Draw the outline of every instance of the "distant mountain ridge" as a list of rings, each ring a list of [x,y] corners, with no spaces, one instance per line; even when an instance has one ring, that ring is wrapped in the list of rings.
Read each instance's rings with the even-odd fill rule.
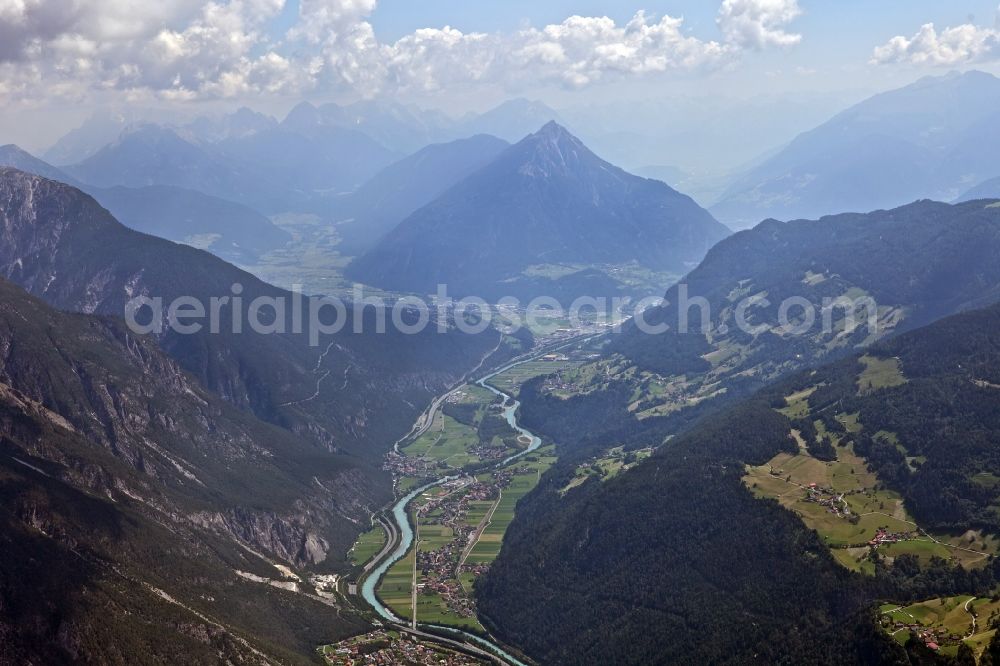
[[[1000,199],[1000,176],[989,180],[978,185],[962,195],[955,203],[977,200],[988,199]]]
[[[168,186],[155,185],[141,188],[84,188],[126,226],[144,233],[205,249],[225,260],[245,264],[254,263],[262,255],[282,247],[292,239],[292,235],[274,225],[269,219],[251,208],[192,190]]]
[[[81,183],[71,176],[13,145],[0,147],[0,166],[11,167],[79,188],[94,197],[120,221],[130,228],[176,242],[200,246],[227,260],[251,263],[264,253],[281,247],[291,239],[290,235],[277,227],[261,214],[247,207],[192,190],[169,186],[122,187],[100,188]]]
[[[213,143],[198,141],[194,138],[182,136],[183,131],[156,125],[145,125],[126,131],[114,142],[80,163],[62,169],[79,181],[95,187],[140,187],[156,185],[185,188],[244,205],[268,214],[295,211],[323,211],[329,198],[353,189],[399,157],[367,136],[354,130],[317,126],[292,132],[280,125],[265,124],[262,128],[244,133],[232,133]]]
[[[652,269],[684,272],[699,261],[713,244],[728,235],[728,230],[689,198],[660,182],[636,177],[601,160],[558,124],[552,123],[503,152],[491,163],[465,179],[401,223],[372,250],[349,266],[347,274],[353,279],[388,289],[432,293],[438,284],[448,284],[453,293],[491,298],[546,289],[545,282],[526,284],[524,272],[532,266],[555,264],[605,264],[635,262]]]
[[[352,218],[337,229],[344,238],[340,248],[350,254],[367,251],[412,213],[430,203],[456,183],[488,164],[510,145],[506,142],[490,135],[479,135],[445,144],[431,145],[383,170],[351,195],[348,200],[336,207]]]
[[[410,154],[428,145],[460,138],[454,130],[452,121],[441,112],[422,110],[418,108],[389,102],[363,101],[347,105],[325,104],[317,106],[307,102],[302,102],[292,109],[281,124],[287,130],[297,132],[310,132],[319,127],[355,131],[365,134],[395,153]]]
[[[96,187],[141,187],[153,185],[164,185],[196,190],[231,201],[245,203],[259,196],[258,184],[250,176],[245,167],[230,166],[203,148],[183,138],[174,130],[154,125],[145,125],[125,132],[114,142],[79,164],[65,167],[64,171],[80,181]],[[264,184],[260,182],[259,187],[264,189]]]
[[[15,144],[0,146],[0,166],[8,167],[41,176],[48,179],[65,183],[78,188],[81,184],[66,172],[32,155]]]
[[[715,216],[737,228],[747,228],[768,217],[783,219],[812,218],[844,212],[860,212],[894,207],[925,198],[951,201],[979,182],[1000,175],[1000,164],[994,158],[1000,146],[1000,79],[984,72],[973,72],[926,78],[901,89],[880,94],[837,115],[824,125],[803,134],[777,154],[738,178],[711,209]]]
[[[516,98],[502,103],[496,107],[480,114],[470,114],[459,121],[458,128],[464,135],[485,134],[496,136],[509,142],[517,142],[552,121],[565,127],[566,123],[561,117],[559,113],[544,103],[522,98]]]
[[[96,113],[79,128],[70,131],[45,153],[45,157],[84,182],[103,187],[114,186],[167,185],[184,187],[248,205],[266,212],[288,212],[307,207],[313,212],[329,204],[330,197],[354,190],[388,165],[429,146],[486,134],[517,142],[545,122],[558,119],[558,114],[543,104],[515,98],[489,111],[453,118],[440,111],[422,109],[386,101],[364,101],[346,105],[299,103],[281,121],[244,107],[226,115],[201,117],[177,126],[127,119],[121,115]],[[186,162],[188,173],[176,168]]]

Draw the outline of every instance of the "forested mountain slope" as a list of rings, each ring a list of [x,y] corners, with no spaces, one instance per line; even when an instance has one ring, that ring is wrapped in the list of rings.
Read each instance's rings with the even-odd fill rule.
[[[947,319],[876,346],[869,353],[794,376],[663,444],[651,459],[607,481],[595,478],[565,490],[584,454],[565,446],[568,455],[523,503],[500,557],[479,590],[482,611],[499,634],[546,663],[745,663],[754,659],[774,663],[910,663],[899,645],[877,635],[874,606],[881,599],[902,603],[950,594],[989,595],[997,584],[1000,566],[994,557],[962,568],[940,560],[874,553],[871,574],[850,573],[805,520],[770,499],[758,499],[759,489],[745,478],[748,468],[796,455],[857,453],[871,472],[853,467],[847,474],[872,474],[900,496],[922,530],[959,535],[973,529],[996,535],[1000,530],[995,514],[1000,466],[995,444],[1000,438],[1000,336],[1000,306]],[[574,431],[564,427],[544,432],[557,442],[568,442]],[[610,432],[603,443],[608,448],[620,441]]]

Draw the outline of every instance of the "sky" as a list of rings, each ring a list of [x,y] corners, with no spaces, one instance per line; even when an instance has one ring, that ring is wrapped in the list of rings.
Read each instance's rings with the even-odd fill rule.
[[[196,115],[247,105],[279,115],[301,100],[345,102],[373,97],[454,111],[480,110],[511,97],[528,97],[567,107],[672,97],[828,99],[844,104],[927,75],[974,68],[1000,73],[1000,9],[993,0],[658,0],[227,0],[0,0],[0,138],[39,150],[98,109],[133,107]]]

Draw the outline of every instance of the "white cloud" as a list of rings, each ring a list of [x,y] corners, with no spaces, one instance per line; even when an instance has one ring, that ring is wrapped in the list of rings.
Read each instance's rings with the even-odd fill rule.
[[[17,98],[36,85],[36,94],[49,96],[55,90],[82,97],[88,89],[124,91],[127,95],[156,95],[175,100],[343,90],[362,96],[405,91],[429,92],[452,86],[492,85],[513,89],[549,84],[579,87],[614,78],[722,66],[734,60],[742,50],[798,43],[800,36],[783,31],[799,14],[797,0],[724,0],[718,17],[723,41],[702,40],[685,32],[683,19],[666,16],[655,19],[640,11],[624,26],[606,17],[571,16],[560,23],[508,33],[464,33],[452,27],[419,29],[391,44],[379,41],[369,20],[378,0],[300,0],[298,22],[282,36],[269,27],[284,7],[286,0],[0,0],[0,98]]]
[[[418,30],[392,44],[379,44],[367,22],[351,30],[331,33],[324,48],[323,68],[318,77],[334,84],[358,86],[367,91],[433,91],[455,85],[473,85],[484,82],[509,88],[552,83],[572,87],[581,87],[609,78],[718,65],[729,61],[736,53],[734,47],[683,35],[682,20],[667,16],[655,22],[641,12],[623,26],[608,18],[572,16],[560,23],[538,28],[527,28],[511,34],[464,33],[452,27]]]
[[[325,42],[331,37],[336,37],[342,32],[348,31],[372,13],[376,6],[376,0],[300,0],[299,11],[300,22],[289,33],[290,38],[304,38],[313,43]]]
[[[724,0],[718,15],[717,22],[727,41],[740,47],[760,50],[772,46],[785,47],[800,43],[802,38],[800,34],[786,32],[785,28],[803,13],[796,0]]]
[[[571,17],[561,24],[548,26],[542,30],[525,30],[518,35],[510,59],[515,71],[525,68],[528,74],[543,80],[557,80],[572,86],[588,85],[608,76],[623,75],[639,75],[677,69],[689,69],[721,63],[734,54],[733,48],[713,41],[707,42],[682,34],[683,20],[665,16],[657,22],[651,22],[643,12],[638,12],[630,22],[621,27],[609,18]]]
[[[872,60],[873,64],[909,63],[918,65],[951,66],[984,61],[1000,58],[1000,28],[988,28],[967,24],[938,31],[932,22],[922,26],[913,37],[897,36],[875,49]]]

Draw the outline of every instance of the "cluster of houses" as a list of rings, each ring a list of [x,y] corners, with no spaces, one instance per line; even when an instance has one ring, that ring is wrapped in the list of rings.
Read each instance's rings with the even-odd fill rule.
[[[447,396],[445,402],[448,404],[459,404],[465,402],[469,396],[468,390],[465,388],[460,388]]]
[[[883,616],[882,625],[885,630],[892,634],[904,631],[908,631],[910,635],[914,636],[925,644],[931,651],[938,651],[943,646],[955,645],[962,641],[963,637],[956,634],[946,635],[935,630],[914,622],[909,623],[892,619],[887,615]]]
[[[494,473],[491,482],[467,479],[453,481],[446,496],[431,499],[417,510],[418,519],[424,524],[446,526],[452,531],[453,537],[446,545],[432,551],[418,551],[416,564],[422,578],[417,588],[423,592],[439,594],[450,612],[462,617],[474,617],[476,612],[475,605],[458,582],[459,566],[463,551],[468,547],[476,531],[476,527],[467,522],[471,502],[492,502],[498,499],[502,490],[510,485],[514,472],[510,470],[502,470]],[[485,566],[467,566],[462,569],[479,575],[485,572]]]
[[[382,468],[385,471],[392,473],[393,478],[400,479],[405,477],[418,478],[422,478],[427,476],[436,471],[438,466],[436,462],[424,458],[416,457],[409,457],[395,452],[391,452],[386,455]]]
[[[577,388],[575,384],[566,380],[560,375],[554,375],[543,382],[543,391],[548,393],[557,392],[565,392],[572,391]]]
[[[482,443],[481,443],[469,449],[469,453],[476,456],[482,461],[493,461],[503,459],[510,449],[503,444],[497,446],[492,443]]]
[[[491,501],[496,499],[503,488],[510,484],[510,472],[503,471],[495,474],[493,483],[486,483],[476,480],[463,479],[455,482],[453,486],[445,489],[452,491],[440,497],[432,498],[418,509],[418,516],[428,524],[435,525],[442,525],[450,528],[457,534],[465,525],[464,519],[468,512],[470,502],[477,501]],[[464,491],[458,492],[464,485]]]
[[[808,486],[807,491],[806,501],[816,503],[824,507],[832,514],[845,518],[850,517],[851,511],[845,499],[846,493],[836,493],[832,489],[819,487],[815,482]]]
[[[879,527],[874,538],[868,542],[868,545],[877,549],[880,545],[896,543],[911,540],[920,535],[915,532],[891,532],[887,527]]]
[[[417,585],[421,593],[434,593],[439,595],[450,613],[463,618],[471,618],[476,616],[476,604],[464,591],[456,579],[447,577],[436,571],[424,577],[424,581]]]
[[[390,634],[384,630],[378,630],[342,642],[326,648],[323,655],[327,664],[339,666],[397,666],[401,664],[409,664],[425,666],[472,666],[482,664],[482,660],[456,652],[410,639],[404,635]]]

